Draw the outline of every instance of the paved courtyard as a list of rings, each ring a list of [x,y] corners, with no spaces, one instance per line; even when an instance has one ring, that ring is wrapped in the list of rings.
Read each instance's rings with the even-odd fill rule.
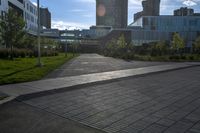
[[[152,74],[138,77],[120,80],[98,85],[94,85],[87,87],[83,87],[75,90],[27,99],[22,102],[43,110],[71,120],[77,121],[79,123],[93,127],[109,133],[161,133],[200,133],[200,81],[199,83],[200,75],[200,67],[195,67],[186,69],[156,74]]]
[[[73,60],[65,64],[61,67],[57,69],[45,77],[46,78],[53,78],[71,76],[75,76],[79,75],[95,73],[111,71],[120,70],[137,68],[150,66],[161,65],[170,64],[172,63],[162,62],[151,62],[145,61],[147,62],[141,61],[127,61],[120,59],[115,59],[110,57],[106,57],[96,54],[81,54],[80,56]]]
[[[45,80],[0,87],[0,91],[4,91],[11,96],[16,96],[26,94],[39,92],[43,89],[43,93],[29,95],[15,100],[0,106],[0,133],[40,133],[42,132],[53,133],[57,132],[62,133],[200,133],[200,66],[192,66],[199,63],[174,63],[154,62],[128,61],[106,57],[95,54],[83,54],[59,68],[48,75]],[[84,83],[72,88],[68,86],[76,84],[76,82]],[[5,94],[0,92],[0,96]],[[53,89],[57,87],[58,91]],[[10,95],[11,94],[18,94],[16,95]]]

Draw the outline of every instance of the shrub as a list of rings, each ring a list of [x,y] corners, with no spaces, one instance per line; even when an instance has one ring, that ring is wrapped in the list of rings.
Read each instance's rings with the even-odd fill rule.
[[[186,60],[186,56],[182,55],[180,58],[183,60]]]
[[[189,58],[189,60],[194,60],[194,56],[192,55],[190,55]]]
[[[19,57],[23,58],[28,57],[33,58],[31,57],[36,57],[38,56],[38,52],[36,51],[34,51],[26,49],[13,49],[13,53],[12,53],[14,58],[21,58]],[[0,58],[3,59],[9,58],[11,56],[11,52],[10,49],[0,49]],[[49,50],[45,51],[41,51],[41,56],[58,56],[59,53],[56,51]]]
[[[180,56],[178,55],[173,55],[168,58],[171,60],[180,60]]]

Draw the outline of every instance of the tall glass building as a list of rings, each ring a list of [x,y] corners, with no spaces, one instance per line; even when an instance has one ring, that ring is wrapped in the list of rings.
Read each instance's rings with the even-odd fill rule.
[[[96,26],[110,26],[114,28],[125,28],[127,27],[128,13],[128,0],[96,0]]]

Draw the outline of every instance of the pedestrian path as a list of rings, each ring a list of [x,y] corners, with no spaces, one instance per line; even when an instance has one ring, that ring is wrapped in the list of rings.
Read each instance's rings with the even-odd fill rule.
[[[17,97],[21,95],[22,95],[45,92],[50,91],[48,92],[55,91],[61,89],[66,89],[71,87],[84,85],[94,83],[101,82],[118,79],[135,76],[147,74],[160,72],[173,70],[186,68],[199,65],[199,63],[173,63],[175,64],[167,65],[162,65],[146,67],[131,69],[114,71],[98,73],[82,75],[78,76],[64,77],[60,78],[48,79],[37,81],[24,83],[8,85],[0,86],[0,92],[1,92],[13,97]]]

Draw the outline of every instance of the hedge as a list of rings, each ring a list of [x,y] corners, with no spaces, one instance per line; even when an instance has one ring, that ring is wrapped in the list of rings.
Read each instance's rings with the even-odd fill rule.
[[[25,49],[13,49],[13,53],[12,53],[14,58],[23,58],[28,57],[33,58],[31,57],[36,57],[38,56],[38,52],[36,51]],[[3,59],[9,58],[11,55],[11,50],[9,49],[0,49],[0,58]],[[41,51],[41,56],[45,56],[43,57],[50,56],[58,56],[58,52],[56,51],[48,50],[45,50]]]

